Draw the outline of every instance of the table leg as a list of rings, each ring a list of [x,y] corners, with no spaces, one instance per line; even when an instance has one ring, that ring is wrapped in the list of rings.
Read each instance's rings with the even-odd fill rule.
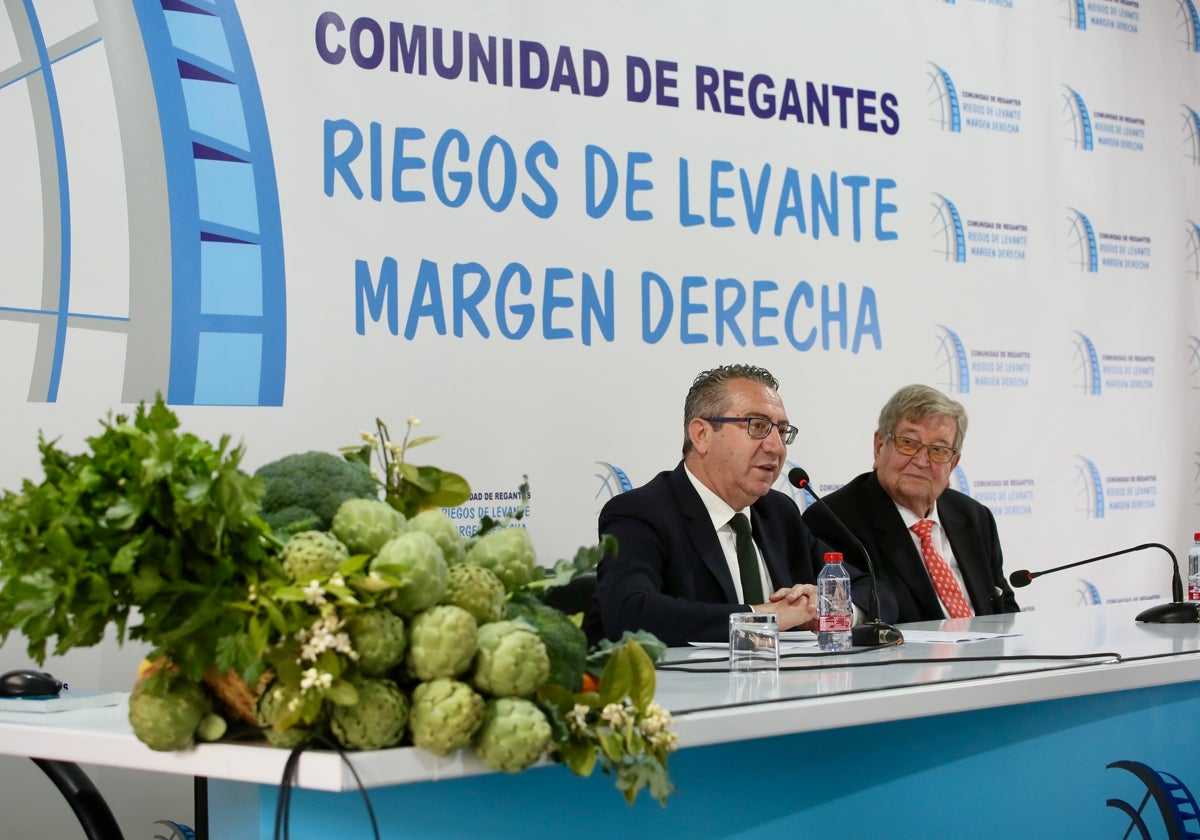
[[[89,840],[123,840],[123,835],[109,807],[90,779],[75,763],[71,762],[32,758],[33,762],[54,782],[73,810]]]

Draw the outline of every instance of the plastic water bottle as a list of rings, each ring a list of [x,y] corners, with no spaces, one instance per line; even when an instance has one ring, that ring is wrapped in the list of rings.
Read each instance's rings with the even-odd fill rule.
[[[1200,602],[1200,533],[1194,533],[1194,545],[1189,549],[1188,560],[1188,571],[1187,600],[1193,602]]]
[[[850,592],[850,578],[843,562],[843,556],[839,553],[830,552],[825,554],[823,567],[817,578],[818,620],[818,645],[821,651],[848,651],[852,647],[851,631],[853,616]]]

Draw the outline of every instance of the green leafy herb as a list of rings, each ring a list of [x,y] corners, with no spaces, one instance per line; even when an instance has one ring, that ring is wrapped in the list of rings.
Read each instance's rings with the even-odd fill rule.
[[[132,417],[110,414],[98,435],[87,439],[89,452],[72,456],[38,434],[44,479],[40,484],[25,479],[19,492],[5,491],[0,498],[0,641],[15,629],[26,637],[30,656],[42,663],[52,640],[54,653],[98,643],[111,622],[121,643],[127,637],[149,642],[158,654],[166,655],[189,677],[196,680],[219,658],[251,676],[260,665],[256,653],[244,647],[217,651],[220,639],[237,631],[240,619],[226,604],[246,599],[246,582],[274,564],[278,543],[258,515],[262,484],[239,469],[243,450],[224,435],[216,446],[179,429],[179,420],[159,397],[152,406],[138,405]]]

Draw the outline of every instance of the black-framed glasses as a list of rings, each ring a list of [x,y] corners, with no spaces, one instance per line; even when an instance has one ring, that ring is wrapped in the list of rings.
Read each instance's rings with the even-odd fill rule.
[[[922,448],[927,449],[930,460],[935,463],[942,464],[949,463],[957,452],[954,448],[935,444],[926,444],[911,438],[891,434],[889,436],[898,452],[906,456],[916,456]]]
[[[712,423],[735,423],[744,424],[748,435],[756,439],[766,439],[774,428],[777,428],[784,444],[789,445],[794,441],[798,433],[798,428],[786,423],[775,423],[765,418],[757,417],[705,417],[706,421]]]

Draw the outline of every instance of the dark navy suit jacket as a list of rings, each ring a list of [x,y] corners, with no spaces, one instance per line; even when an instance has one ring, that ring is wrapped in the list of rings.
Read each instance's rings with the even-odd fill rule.
[[[913,539],[893,501],[879,483],[873,471],[858,476],[841,488],[824,497],[824,501],[869,552],[881,585],[895,601],[900,622],[942,619],[944,615],[931,581]],[[937,501],[938,515],[963,576],[968,598],[977,615],[985,615],[1020,611],[1003,573],[1003,558],[994,516],[986,506],[953,489],[947,489]],[[816,535],[845,552],[848,559],[857,556],[857,551],[818,507],[811,505],[805,514],[805,521]]]
[[[612,534],[618,542],[617,554],[604,560],[598,565],[596,601],[585,626],[592,643],[603,637],[618,639],[623,631],[648,630],[673,647],[693,641],[727,641],[729,614],[750,609],[737,601],[734,582],[710,516],[680,463],[673,471],[664,471],[643,486],[613,497],[601,511],[598,524],[600,535]],[[773,490],[750,506],[751,528],[775,588],[814,581],[829,547],[814,537],[805,524],[794,501],[785,494]],[[860,586],[854,586],[855,602],[859,602]]]

